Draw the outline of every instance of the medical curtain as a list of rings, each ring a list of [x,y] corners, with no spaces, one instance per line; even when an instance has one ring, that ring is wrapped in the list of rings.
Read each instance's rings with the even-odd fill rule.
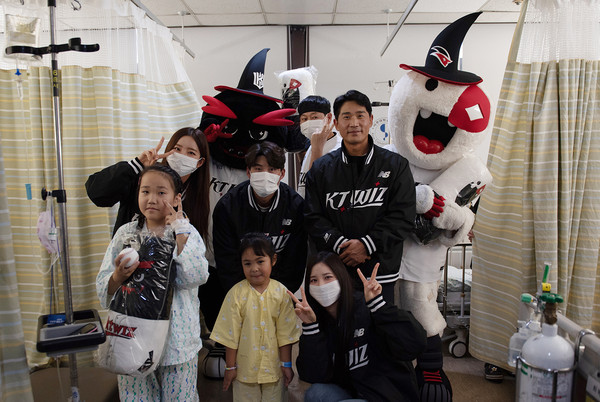
[[[487,165],[493,175],[493,183],[487,186],[480,201],[474,229],[472,302],[471,306],[470,351],[477,358],[506,368],[509,338],[515,331],[520,308],[520,294],[526,292],[535,294],[541,281],[545,264],[550,263],[549,281],[553,291],[563,296],[565,300],[559,307],[566,316],[584,328],[600,331],[600,271],[598,267],[600,231],[600,38],[600,2],[596,1],[531,1],[523,3],[520,21],[515,32],[498,104]]]
[[[157,25],[129,1],[109,0],[92,0],[79,2],[60,0],[57,4],[57,44],[67,43],[70,38],[80,37],[83,44],[99,43],[101,51],[93,53],[64,52],[57,55],[60,72],[60,106],[62,118],[62,142],[64,182],[67,195],[67,210],[73,310],[94,309],[100,309],[95,290],[95,279],[111,235],[117,208],[97,208],[87,197],[84,184],[90,174],[119,161],[132,159],[143,151],[157,145],[162,135],[167,139],[180,127],[197,127],[201,115],[200,106],[183,66],[183,58],[187,56],[167,28]],[[9,250],[14,253],[14,263],[6,273],[18,283],[17,307],[0,304],[1,313],[9,310],[20,314],[29,368],[47,363],[47,357],[35,350],[38,316],[50,313],[50,298],[53,303],[53,312],[64,312],[62,276],[58,262],[50,272],[51,257],[38,241],[36,230],[38,214],[47,208],[40,194],[41,188],[54,189],[58,187],[52,111],[52,83],[50,75],[50,54],[39,61],[28,57],[18,60],[5,57],[0,59],[0,146],[5,159],[0,174],[6,181],[6,192],[0,200],[8,205],[9,222],[1,228],[12,234]],[[0,4],[0,19],[7,14],[39,15],[43,21],[38,47],[50,44],[47,1],[28,1],[24,7],[17,1]],[[92,353],[81,353],[77,355],[78,364],[91,364]],[[1,315],[0,327],[16,317]],[[0,49],[5,50],[7,38],[3,33],[0,37]],[[14,341],[14,354],[24,345]],[[31,185],[31,201],[27,196],[27,184]]]

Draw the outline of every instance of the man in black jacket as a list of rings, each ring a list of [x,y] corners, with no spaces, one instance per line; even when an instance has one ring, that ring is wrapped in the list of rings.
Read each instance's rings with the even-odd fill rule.
[[[243,235],[249,232],[258,232],[267,234],[273,241],[277,255],[277,262],[270,276],[282,283],[293,293],[299,288],[303,278],[307,251],[307,237],[303,222],[304,200],[292,189],[281,181],[285,173],[285,151],[273,143],[266,141],[252,146],[246,155],[247,174],[250,180],[237,185],[219,200],[213,212],[213,242],[217,272],[221,284],[226,292],[234,285],[245,278],[238,253],[239,243]]]
[[[326,155],[314,162],[306,177],[306,208],[305,219],[308,232],[318,251],[327,250],[339,254],[358,289],[362,287],[355,270],[359,267],[366,276],[370,276],[375,264],[380,263],[377,280],[383,287],[383,298],[390,303],[394,304],[394,285],[399,277],[403,240],[412,232],[415,216],[415,192],[413,178],[407,161],[399,155],[374,145],[369,130],[373,122],[371,103],[367,96],[355,90],[351,90],[336,99],[334,103],[334,123],[343,140],[341,148]]]

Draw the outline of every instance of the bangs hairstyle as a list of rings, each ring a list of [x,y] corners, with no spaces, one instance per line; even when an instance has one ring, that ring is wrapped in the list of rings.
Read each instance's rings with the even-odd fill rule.
[[[148,166],[143,169],[139,176],[136,201],[139,206],[139,195],[141,183],[142,179],[144,175],[150,172],[157,172],[168,179],[176,195],[181,193],[183,188],[183,184],[181,178],[177,172],[168,166],[157,164],[153,164],[155,165]],[[145,221],[145,218],[143,214],[141,214],[138,220],[138,227],[142,228]]]
[[[263,233],[253,232],[244,235],[240,241],[239,252],[240,260],[244,251],[251,247],[255,254],[259,256],[268,256],[272,261],[276,253],[272,240]]]
[[[309,290],[312,271],[315,265],[322,263],[328,266],[340,284],[340,298],[337,306],[338,310],[338,319],[344,316],[348,317],[352,315],[353,299],[354,290],[352,281],[343,262],[337,254],[329,251],[322,251],[310,258],[305,275],[305,294],[310,305],[318,316],[317,310],[322,314],[328,314],[325,310],[311,295]]]
[[[255,144],[250,147],[245,157],[245,160],[247,168],[252,168],[255,164],[258,157],[265,155],[268,165],[276,169],[284,169],[285,165],[285,154],[284,149],[273,143],[268,141],[263,141]]]
[[[210,171],[210,156],[208,143],[204,134],[201,130],[189,127],[185,127],[178,130],[173,134],[166,147],[165,152],[171,151],[182,137],[189,136],[194,140],[200,153],[200,157],[204,159],[204,164],[197,169],[189,176],[184,185],[182,196],[182,200],[183,208],[187,215],[191,223],[198,231],[206,242],[208,234],[208,226],[210,210],[209,199]],[[163,159],[162,164],[168,166],[166,159]]]
[[[344,94],[339,96],[335,99],[333,107],[334,115],[336,121],[339,117],[339,113],[344,103],[352,101],[365,108],[370,117],[372,114],[372,107],[370,99],[364,94],[356,90],[349,90]]]

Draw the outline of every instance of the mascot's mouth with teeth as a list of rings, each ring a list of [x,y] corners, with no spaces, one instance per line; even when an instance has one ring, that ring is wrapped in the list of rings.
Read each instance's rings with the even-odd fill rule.
[[[456,127],[449,122],[447,117],[440,115],[424,109],[421,109],[417,115],[413,130],[413,143],[418,150],[426,154],[435,154],[443,151],[453,137],[456,131]]]

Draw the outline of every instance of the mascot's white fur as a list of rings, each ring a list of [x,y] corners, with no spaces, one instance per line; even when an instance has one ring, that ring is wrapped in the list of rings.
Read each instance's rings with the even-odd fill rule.
[[[475,151],[484,138],[490,116],[490,101],[478,84],[483,80],[475,74],[457,70],[458,53],[466,32],[480,13],[474,13],[457,20],[438,35],[428,52],[425,66],[420,67],[400,65],[409,71],[398,81],[393,90],[388,111],[388,124],[392,144],[391,148],[408,160],[416,185],[416,225],[413,235],[405,240],[400,272],[399,291],[401,307],[412,312],[428,333],[428,349],[417,361],[417,378],[421,391],[421,401],[450,401],[452,397],[450,384],[442,369],[441,335],[446,325],[436,302],[442,267],[449,247],[465,240],[474,223],[474,213],[468,208],[491,179],[491,175],[482,161],[476,156]]]
[[[318,75],[318,71],[315,66],[311,66],[288,70],[275,72],[275,75],[279,82],[281,90],[283,103],[284,107],[288,107],[297,109],[299,103],[305,98],[316,93],[316,80]]]
[[[427,137],[427,133],[418,134],[415,130],[421,120],[438,116],[446,118],[448,127],[453,128],[451,113],[464,112],[468,117],[462,121],[468,124],[474,120],[484,120],[480,105],[467,99],[474,92],[478,93],[471,97],[476,100],[487,99],[489,112],[489,101],[478,87],[451,84],[439,81],[433,91],[427,90],[425,84],[432,78],[410,70],[396,85],[391,95],[388,122],[392,143],[398,152],[408,160],[416,183],[416,211],[420,216],[431,210],[434,204],[434,194],[444,197],[443,211],[431,219],[431,227],[419,238],[417,234],[405,241],[401,272],[402,282],[402,307],[410,309],[431,336],[442,332],[446,324],[438,309],[436,300],[440,269],[444,265],[447,248],[465,240],[474,222],[474,214],[469,208],[472,197],[478,194],[491,179],[491,175],[474,151],[484,138],[482,131],[470,132],[468,128],[455,127],[454,134],[439,153],[425,153],[427,145],[415,145],[414,136]],[[460,205],[455,199],[466,193],[469,203]],[[427,218],[418,217],[418,222],[427,224]],[[473,108],[469,119],[467,108]],[[427,297],[423,298],[422,292],[426,292]]]

